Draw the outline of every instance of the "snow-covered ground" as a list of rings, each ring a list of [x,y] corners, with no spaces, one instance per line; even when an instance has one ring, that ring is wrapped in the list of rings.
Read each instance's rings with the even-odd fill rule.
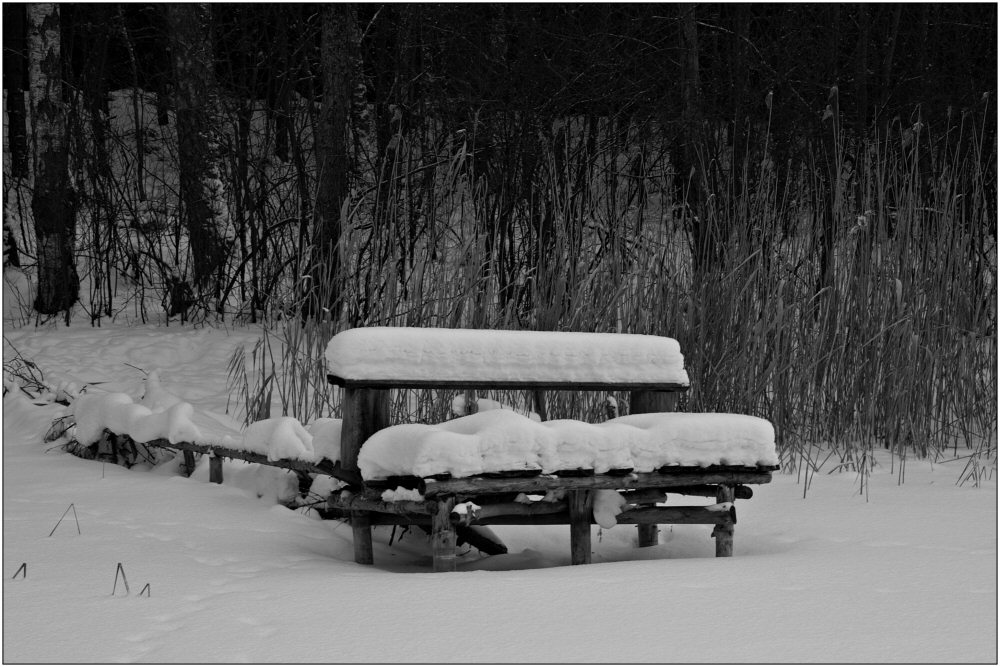
[[[3,400],[3,660],[14,662],[997,662],[997,491],[995,478],[978,488],[955,486],[964,464],[907,461],[903,486],[887,455],[870,480],[867,500],[854,473],[818,474],[806,495],[795,475],[779,473],[750,500],[737,502],[735,557],[716,560],[709,526],[663,526],[659,546],[637,549],[634,527],[594,528],[594,565],[570,567],[568,527],[493,527],[511,550],[506,556],[484,557],[474,550],[463,554],[456,574],[430,574],[430,546],[423,532],[391,537],[390,528],[375,529],[375,567],[354,564],[350,528],[275,504],[288,479],[277,469],[226,462],[226,484],[210,484],[205,460],[190,479],[180,475],[176,459],[148,469],[128,469],[70,456],[40,439],[53,420],[67,409],[57,404],[35,405],[17,392]],[[5,328],[4,361],[16,350],[39,365],[48,382],[70,387],[101,382],[99,389],[141,396],[145,374],[157,370],[163,389],[226,422],[226,365],[235,346],[256,340],[255,330],[154,326]],[[131,593],[117,580],[119,562]]]

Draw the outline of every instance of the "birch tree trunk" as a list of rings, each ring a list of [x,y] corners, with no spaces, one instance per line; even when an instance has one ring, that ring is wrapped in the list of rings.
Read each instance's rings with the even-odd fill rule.
[[[169,29],[169,37],[173,63],[179,158],[180,197],[190,240],[194,283],[200,288],[218,293],[226,254],[223,232],[225,228],[227,211],[221,173],[221,157],[219,144],[215,137],[218,101],[210,26],[211,12],[209,4],[170,3],[164,6]]]
[[[75,229],[75,198],[70,185],[68,166],[68,147],[66,133],[66,111],[62,98],[59,4],[27,4],[29,91],[32,131],[34,186],[32,205],[37,243],[38,287],[34,307],[40,313],[50,315],[65,311],[69,319],[69,310],[78,297],[79,281],[73,252]]]

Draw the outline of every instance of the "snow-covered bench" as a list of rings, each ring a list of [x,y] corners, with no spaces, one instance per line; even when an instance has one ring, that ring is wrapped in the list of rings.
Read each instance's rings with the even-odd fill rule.
[[[768,483],[777,465],[773,429],[767,421],[749,416],[672,413],[676,394],[689,385],[678,343],[670,338],[645,335],[372,327],[342,331],[330,341],[326,354],[331,382],[344,388],[340,465],[345,472],[359,472],[363,482],[334,493],[327,504],[351,517],[356,562],[372,564],[371,526],[383,524],[423,525],[431,528],[435,571],[455,569],[456,525],[556,523],[570,524],[572,563],[590,563],[590,524],[637,523],[640,547],[655,544],[657,523],[697,523],[715,525],[716,556],[731,556],[736,497],[750,498],[749,484]],[[564,419],[540,423],[510,411],[484,412],[437,425],[388,423],[388,391],[394,389],[533,390],[630,391],[630,415],[596,425]],[[710,506],[662,506],[666,492],[716,497]]]

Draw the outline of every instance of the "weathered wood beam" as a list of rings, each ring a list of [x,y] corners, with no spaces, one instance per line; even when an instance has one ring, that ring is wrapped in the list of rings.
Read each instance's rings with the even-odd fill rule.
[[[172,443],[165,439],[156,439],[140,444],[181,451],[205,453],[218,457],[244,461],[289,469],[328,475],[354,485],[362,486],[361,474],[343,469],[338,462],[335,463],[323,458],[319,463],[294,459],[288,459],[270,460],[263,454],[213,445],[183,442],[177,443]]]
[[[638,507],[627,509],[616,517],[617,523],[626,525],[647,523],[654,524],[695,524],[732,526],[736,521],[735,508],[731,505],[725,509],[713,509],[703,506]],[[531,514],[522,513],[514,514],[481,516],[471,521],[471,525],[563,525],[571,523],[568,507],[559,511]],[[591,512],[588,516],[588,525],[596,523]],[[459,521],[456,515],[454,520]]]
[[[501,516],[515,516],[532,517],[547,514],[554,514],[568,511],[568,505],[566,500],[550,502],[542,501],[527,503],[519,503],[515,502],[484,505],[472,515],[471,523],[484,523],[492,517]]]
[[[645,523],[664,524],[691,524],[731,526],[736,523],[735,508],[731,506],[727,509],[711,509],[705,506],[671,506],[667,507],[648,507],[627,509],[616,517],[617,523],[627,525]],[[567,525],[571,523],[567,504],[562,501],[557,503],[534,503],[554,506],[540,509],[534,512],[524,511],[499,514],[491,512],[472,518],[452,512],[450,518],[452,525],[458,528],[464,525]],[[371,525],[407,525],[432,526],[432,516],[427,514],[393,514],[369,511]],[[335,510],[347,519],[350,511],[337,508]],[[591,515],[589,521],[591,525],[596,523]]]
[[[436,514],[438,502],[434,501],[391,501],[373,500],[360,496],[355,495],[348,497],[343,494],[333,494],[327,500],[328,507],[336,509],[352,511],[370,511],[386,513],[407,515],[412,514],[431,515]]]
[[[699,485],[695,486],[681,486],[662,489],[640,489],[621,493],[630,504],[663,502],[665,496],[672,494],[693,496],[716,497],[718,485]],[[754,495],[752,490],[749,486],[735,485],[735,499],[750,499]]]
[[[748,471],[709,470],[662,473],[643,473],[624,476],[596,475],[588,477],[565,477],[543,476],[527,478],[496,479],[480,478],[459,478],[439,481],[430,479],[421,480],[419,490],[427,498],[443,495],[516,492],[530,494],[543,494],[550,490],[617,489],[665,488],[669,494],[671,487],[689,487],[707,484],[763,484],[771,481],[772,475],[768,470]]]

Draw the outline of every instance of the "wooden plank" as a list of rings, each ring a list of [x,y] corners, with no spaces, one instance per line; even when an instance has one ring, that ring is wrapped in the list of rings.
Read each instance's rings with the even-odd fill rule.
[[[683,472],[659,473],[641,473],[623,476],[596,475],[588,477],[562,477],[544,476],[522,479],[508,479],[458,478],[440,481],[429,479],[423,480],[421,491],[425,497],[454,494],[509,493],[543,494],[550,490],[616,489],[665,488],[669,493],[670,487],[687,487],[708,484],[763,484],[771,481],[772,475],[769,470],[746,471],[736,470],[687,469]]]
[[[665,497],[669,494],[708,497],[716,498],[718,485],[706,485],[684,486],[672,487],[668,489],[643,489],[622,493],[630,504],[637,504],[663,502]],[[742,485],[735,485],[735,499],[750,499],[753,495],[753,491],[750,487]]]
[[[391,389],[519,390],[559,390],[582,391],[644,391],[673,392],[686,391],[690,385],[668,382],[611,382],[517,381],[511,380],[501,381],[479,380],[414,380],[341,378],[332,374],[328,376],[329,382],[337,386],[348,388]]]
[[[407,515],[412,514],[431,515],[437,513],[437,501],[397,501],[389,502],[378,500],[372,500],[362,496],[354,495],[349,497],[344,494],[335,493],[327,499],[327,505],[331,508],[352,511],[369,511]]]
[[[727,510],[717,510],[702,506],[659,506],[628,509],[616,517],[617,524],[630,525],[644,523],[669,524],[732,525],[736,523],[735,507],[731,507]],[[523,512],[504,514],[488,512],[470,521],[469,525],[569,525],[571,521],[567,502],[563,501],[559,503],[535,503],[554,506],[537,512]],[[390,514],[372,511],[368,512],[372,526],[381,525],[403,525],[432,526],[432,516],[425,514]],[[452,512],[450,519],[456,530],[469,519]],[[347,510],[334,510],[349,518]],[[591,525],[596,524],[591,513],[589,521]]]
[[[456,570],[456,534],[455,527],[452,522],[452,510],[455,504],[455,499],[451,497],[443,499],[438,505],[437,511],[432,517],[432,548],[433,568],[434,572],[452,572]]]
[[[575,565],[591,563],[591,525],[593,521],[593,495],[588,489],[571,491],[567,493],[568,516],[570,527],[571,563]]]
[[[716,525],[713,533],[716,541],[716,557],[729,557],[733,555],[733,537],[734,533],[733,524],[720,523]],[[719,485],[716,497],[718,503],[732,503],[735,498],[734,488],[730,485]]]
[[[678,524],[711,524],[727,526],[731,526],[736,523],[735,508],[731,505],[726,509],[713,509],[703,506],[688,506],[646,507],[629,509],[616,517],[618,523],[624,524],[650,522],[655,523]]]
[[[717,510],[702,506],[672,506],[664,507],[652,507],[634,508],[626,510],[616,517],[617,523],[622,525],[655,524],[733,525],[736,521],[735,510],[732,506],[725,510]],[[472,522],[472,525],[559,525],[572,524],[568,510],[562,512],[539,514],[531,516],[515,515],[490,516],[484,519]],[[591,515],[590,524],[596,523]]]
[[[527,503],[512,502],[483,505],[475,514],[472,523],[487,523],[491,517],[500,516],[515,516],[532,517],[547,514],[565,513],[569,510],[566,500],[550,502],[542,501]]]

